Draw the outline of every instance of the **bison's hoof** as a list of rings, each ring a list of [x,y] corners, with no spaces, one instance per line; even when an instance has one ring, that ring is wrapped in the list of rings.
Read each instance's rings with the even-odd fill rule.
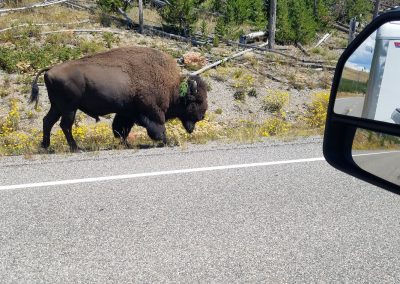
[[[73,147],[75,148],[70,148],[70,151],[73,153],[84,153],[83,149],[82,149],[78,147]]]
[[[47,149],[50,145],[50,143],[46,142],[41,142],[41,146],[43,149]]]

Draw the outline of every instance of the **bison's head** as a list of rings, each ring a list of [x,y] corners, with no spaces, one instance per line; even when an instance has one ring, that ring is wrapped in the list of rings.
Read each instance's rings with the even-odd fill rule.
[[[198,76],[192,76],[187,79],[187,88],[186,93],[181,96],[182,101],[183,105],[183,110],[179,118],[188,133],[192,133],[195,127],[196,122],[204,119],[206,111],[208,107],[207,100],[207,87],[205,82]]]

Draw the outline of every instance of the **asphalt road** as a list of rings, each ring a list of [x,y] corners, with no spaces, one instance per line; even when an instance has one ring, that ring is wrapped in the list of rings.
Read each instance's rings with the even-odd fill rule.
[[[392,150],[382,151],[384,150],[378,150],[378,154],[379,155],[370,155],[371,151],[356,151],[357,156],[354,156],[353,159],[358,166],[363,169],[375,175],[391,182],[395,184],[400,186],[400,169],[399,165],[400,157],[400,151]],[[375,151],[371,153],[377,152]]]
[[[357,117],[361,117],[362,115],[364,104],[365,98],[363,97],[350,97],[346,98],[338,98],[336,99],[334,109],[335,113],[352,116]]]
[[[290,143],[264,143],[244,146],[220,145],[191,146],[187,149],[176,148],[65,155],[50,155],[30,158],[2,158],[0,168],[0,283],[95,283],[209,282],[218,283],[247,282],[278,283],[345,282],[395,283],[400,281],[400,197],[336,171],[321,159],[321,139],[309,139]],[[58,185],[53,182],[66,180],[76,183]],[[5,186],[29,184],[14,190]],[[235,164],[236,168],[222,167]]]

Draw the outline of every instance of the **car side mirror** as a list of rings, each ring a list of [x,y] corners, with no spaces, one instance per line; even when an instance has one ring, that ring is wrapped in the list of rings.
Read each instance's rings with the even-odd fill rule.
[[[383,14],[372,21],[349,46],[344,52],[338,62],[333,80],[324,136],[324,156],[329,163],[336,168],[351,175],[398,194],[400,194],[400,38],[400,10],[394,10]]]

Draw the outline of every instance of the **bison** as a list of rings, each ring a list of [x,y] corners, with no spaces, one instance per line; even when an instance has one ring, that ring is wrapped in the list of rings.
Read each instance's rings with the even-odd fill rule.
[[[179,118],[187,132],[192,133],[196,123],[204,118],[207,107],[207,88],[205,82],[198,76],[191,76],[183,78],[175,61],[172,57],[160,51],[151,48],[135,47],[119,48],[67,62],[39,71],[32,84],[32,90],[30,101],[38,103],[39,93],[37,82],[40,75],[45,72],[44,79],[51,105],[50,109],[43,121],[43,135],[42,148],[48,148],[50,144],[50,135],[52,127],[61,118],[60,126],[72,152],[79,149],[72,135],[72,126],[74,122],[76,111],[80,110],[98,121],[100,116],[112,113],[116,113],[112,125],[114,136],[122,138],[125,142],[128,135],[134,124],[145,127],[150,138],[157,141],[167,142],[165,123],[168,119]]]

